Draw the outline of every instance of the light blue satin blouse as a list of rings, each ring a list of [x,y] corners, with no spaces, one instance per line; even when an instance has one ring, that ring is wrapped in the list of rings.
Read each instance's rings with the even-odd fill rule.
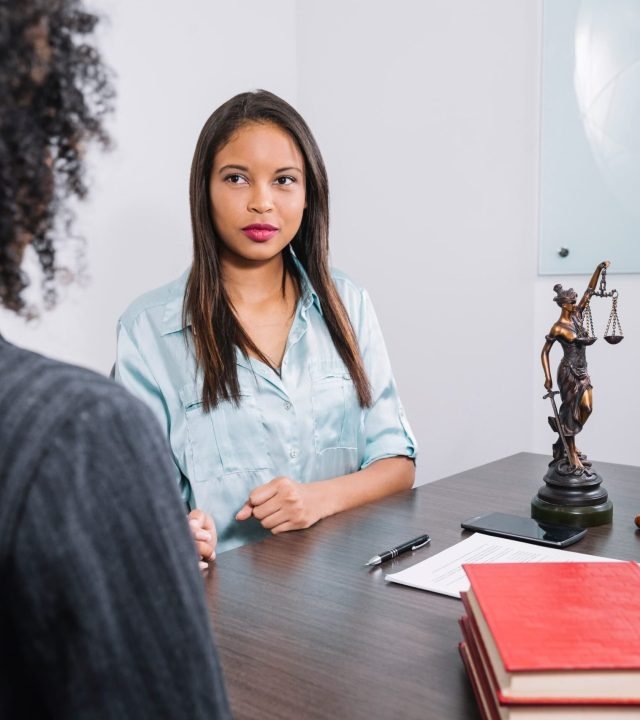
[[[349,374],[334,346],[322,316],[319,300],[301,266],[302,290],[289,336],[279,377],[270,367],[236,350],[241,399],[239,406],[225,400],[207,414],[202,409],[202,377],[196,370],[190,335],[182,323],[183,298],[188,271],[174,282],[145,294],[131,304],[119,320],[115,378],[151,407],[167,434],[183,496],[190,508],[199,507],[213,516],[218,534],[218,553],[261,538],[268,534],[254,518],[239,523],[234,517],[253,489],[282,474],[304,483],[353,473],[382,458],[401,456],[416,457],[417,445],[399,399],[383,337],[369,296],[339,271],[332,276],[353,324],[371,386],[373,405],[362,410]]]

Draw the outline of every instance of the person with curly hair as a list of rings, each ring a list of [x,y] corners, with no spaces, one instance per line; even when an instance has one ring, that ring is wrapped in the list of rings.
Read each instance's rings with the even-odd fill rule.
[[[0,338],[0,718],[114,719],[139,718],[230,718],[225,688],[210,624],[196,550],[169,464],[166,441],[145,405],[106,377],[19,348]],[[83,155],[89,141],[109,144],[103,122],[113,98],[110,76],[90,38],[98,18],[84,10],[79,0],[0,0],[0,303],[25,318],[33,313],[23,294],[30,281],[22,263],[27,247],[40,262],[44,307],[56,305],[59,274],[58,253],[70,231],[69,199],[86,195]]]

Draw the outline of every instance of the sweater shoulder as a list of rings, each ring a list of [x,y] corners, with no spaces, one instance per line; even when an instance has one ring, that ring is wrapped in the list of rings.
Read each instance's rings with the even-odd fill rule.
[[[134,423],[144,413],[142,403],[136,399],[124,388],[109,378],[89,369],[56,360],[3,342],[0,348],[0,377],[4,378],[0,386],[0,431],[1,445],[8,441],[12,435],[19,437],[18,431],[27,432],[33,443],[44,442],[52,427],[67,422],[74,417],[86,421],[87,411],[98,432],[118,417],[120,422],[126,424]]]

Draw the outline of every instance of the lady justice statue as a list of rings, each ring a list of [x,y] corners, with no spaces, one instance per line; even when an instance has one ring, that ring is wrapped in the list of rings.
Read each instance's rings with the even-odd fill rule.
[[[600,476],[591,470],[591,463],[576,446],[576,436],[582,429],[592,410],[592,387],[587,368],[586,347],[596,341],[589,303],[593,295],[613,298],[613,306],[604,339],[616,344],[622,339],[617,313],[617,291],[606,292],[606,270],[610,263],[606,260],[597,266],[580,301],[573,288],[565,289],[559,284],[554,286],[555,295],[554,300],[561,309],[561,314],[546,337],[541,356],[547,393],[543,398],[551,400],[554,415],[548,418],[550,426],[559,436],[553,447],[553,459],[545,476],[545,482],[532,502],[532,517],[542,522],[580,526],[600,525],[611,521],[613,508]],[[557,371],[558,391],[554,391],[549,359],[550,350],[557,341],[564,352]],[[561,403],[558,410],[555,399],[560,393]],[[602,273],[600,292],[595,290]],[[613,318],[613,335],[608,331]]]

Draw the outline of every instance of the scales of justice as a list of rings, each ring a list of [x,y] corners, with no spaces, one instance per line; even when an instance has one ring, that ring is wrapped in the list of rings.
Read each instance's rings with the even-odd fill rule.
[[[592,412],[592,386],[587,369],[586,348],[596,342],[590,304],[593,297],[611,298],[611,310],[604,334],[605,341],[615,345],[624,338],[618,315],[618,290],[607,291],[606,272],[610,261],[604,261],[597,266],[580,301],[573,288],[565,289],[559,284],[554,285],[554,300],[562,310],[560,316],[547,335],[541,356],[547,392],[543,399],[550,399],[553,415],[548,418],[551,428],[559,435],[553,446],[553,458],[544,477],[544,484],[531,502],[531,516],[542,523],[587,527],[605,524],[612,521],[613,506],[602,483],[602,477],[592,469],[592,464],[576,445],[576,437]],[[564,353],[557,370],[558,390],[554,390],[549,361],[550,350],[557,341]],[[560,407],[556,402],[556,395],[560,395]]]

